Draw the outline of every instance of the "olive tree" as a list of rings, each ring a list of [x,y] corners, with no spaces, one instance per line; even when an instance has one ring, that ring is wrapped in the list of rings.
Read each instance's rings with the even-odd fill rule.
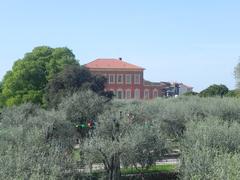
[[[206,97],[208,98],[193,97],[181,96],[183,97],[164,99],[157,99],[150,102],[148,104],[150,110],[148,110],[151,114],[155,115],[161,125],[161,129],[167,134],[168,134],[170,138],[177,139],[181,137],[186,129],[186,124],[190,121],[194,121],[196,122],[201,121],[210,117],[216,117],[224,121],[229,122],[234,122],[232,121],[240,122],[240,106],[239,99],[226,97],[222,98],[218,97]]]
[[[164,154],[168,152],[168,143],[166,138],[156,124],[157,123],[151,122],[146,122],[146,123],[134,126],[129,133],[128,137],[125,140],[127,146],[126,147],[122,153],[121,160],[123,164],[126,167],[130,167],[128,166],[135,168],[140,174],[141,172],[142,179],[144,179],[144,171],[151,167],[153,165],[159,160],[164,157]]]
[[[146,115],[149,113],[145,109],[143,104],[139,102],[135,102],[128,104],[123,104],[116,102],[111,109],[99,116],[96,126],[96,130],[92,132],[90,137],[85,140],[83,153],[85,158],[88,162],[90,164],[98,162],[102,162],[107,173],[108,179],[115,180],[120,179],[120,165],[131,166],[137,167],[138,162],[143,168],[145,168],[155,163],[157,159],[160,159],[162,155],[166,148],[165,140],[161,136],[158,129],[153,122],[154,119],[150,119],[152,118]]]
[[[71,156],[71,148],[73,144],[72,138],[74,129],[68,122],[64,121],[62,114],[58,112],[52,111],[51,112],[40,109],[36,106],[31,104],[24,104],[18,107],[14,107],[3,110],[1,115],[0,122],[0,176],[3,179],[58,179],[68,170],[69,170],[72,163]]]
[[[239,63],[235,66],[234,70],[234,74],[236,82],[236,86],[239,90],[240,86],[240,62],[237,62]]]
[[[108,106],[108,99],[102,96],[100,96],[93,92],[89,90],[87,91],[81,91],[77,92],[70,96],[68,96],[62,99],[62,103],[59,105],[58,110],[62,113],[65,120],[72,123],[75,127],[79,127],[79,125],[87,125],[87,123],[90,119],[94,124],[96,121],[96,117],[102,113]],[[89,130],[88,128],[76,128],[79,133],[80,137],[85,137]]]
[[[188,123],[186,128],[187,128],[182,141],[181,151],[182,155],[181,168],[182,179],[238,179],[236,175],[239,172],[240,164],[238,160],[237,155],[239,155],[240,147],[239,138],[240,131],[240,127],[239,123],[235,122],[225,122],[216,118],[209,118],[205,121],[193,122],[193,121]],[[222,178],[227,177],[229,178]]]

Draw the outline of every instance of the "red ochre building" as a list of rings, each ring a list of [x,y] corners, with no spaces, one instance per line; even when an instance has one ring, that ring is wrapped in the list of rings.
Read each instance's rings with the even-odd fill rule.
[[[165,82],[158,82],[156,83],[144,80],[144,68],[128,63],[119,58],[120,59],[97,59],[85,65],[85,67],[89,69],[93,74],[105,76],[107,79],[107,83],[105,87],[106,91],[112,91],[118,99],[150,99],[162,96],[165,96],[168,89],[172,89],[171,83]],[[177,90],[174,88],[174,92]]]

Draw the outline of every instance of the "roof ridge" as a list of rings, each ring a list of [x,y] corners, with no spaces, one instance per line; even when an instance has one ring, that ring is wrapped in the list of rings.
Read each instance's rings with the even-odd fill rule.
[[[141,67],[130,63],[126,61],[121,59],[109,58],[98,58],[84,65],[88,68],[112,68],[119,69],[117,68],[122,69],[139,69],[143,70],[145,69]]]

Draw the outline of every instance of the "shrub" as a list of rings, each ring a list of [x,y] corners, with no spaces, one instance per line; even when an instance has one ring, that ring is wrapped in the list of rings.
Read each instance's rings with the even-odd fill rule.
[[[222,121],[217,118],[209,118],[204,121],[195,122],[193,121],[189,122],[186,127],[186,131],[183,137],[181,144],[182,161],[181,162],[181,172],[183,180],[184,179],[239,179],[234,175],[239,171],[240,165],[237,154],[238,155],[240,151],[240,144],[239,140],[240,136],[240,125],[236,122],[231,123]],[[229,178],[222,178],[224,177],[231,177]]]
[[[18,107],[13,107],[8,109],[4,109],[1,116],[0,133],[0,170],[0,177],[3,179],[55,179],[71,166],[71,158],[67,154],[69,151],[69,145],[72,144],[71,138],[71,130],[69,125],[63,121],[60,114],[54,111],[50,112],[45,111],[32,104],[25,104]],[[58,132],[67,129],[69,133],[61,132]]]

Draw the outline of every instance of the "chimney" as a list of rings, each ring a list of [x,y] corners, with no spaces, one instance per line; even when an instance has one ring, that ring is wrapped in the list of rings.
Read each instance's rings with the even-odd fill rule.
[[[122,57],[119,57],[119,60],[122,61]]]

